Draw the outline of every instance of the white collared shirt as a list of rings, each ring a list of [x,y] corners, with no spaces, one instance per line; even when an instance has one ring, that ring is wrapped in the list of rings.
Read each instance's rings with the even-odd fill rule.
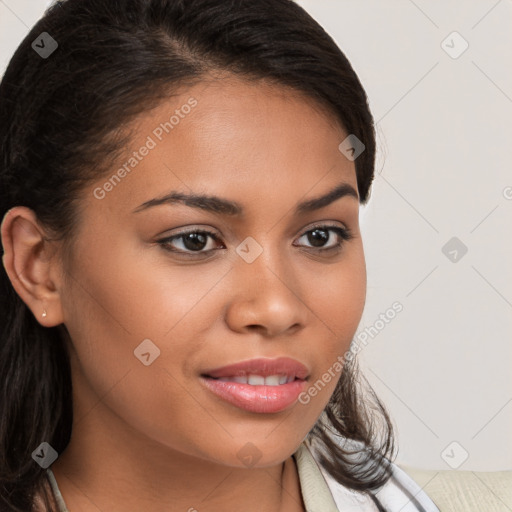
[[[379,489],[366,493],[356,491],[348,488],[335,480],[317,461],[317,450],[313,443],[303,442],[294,455],[298,469],[302,495],[307,512],[440,512],[437,507],[417,484],[402,470],[396,464],[391,464],[392,474],[388,481]]]

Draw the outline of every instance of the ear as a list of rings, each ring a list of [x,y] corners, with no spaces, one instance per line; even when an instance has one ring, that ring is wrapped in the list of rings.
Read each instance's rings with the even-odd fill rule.
[[[3,264],[9,278],[15,290],[22,300],[30,309],[39,323],[46,327],[52,327],[63,323],[63,316],[59,291],[61,283],[59,277],[58,258],[53,257],[56,249],[47,238],[45,230],[41,226],[33,210],[23,206],[18,206],[9,210],[4,216],[0,230],[4,253],[2,257]],[[42,315],[46,310],[46,316]]]

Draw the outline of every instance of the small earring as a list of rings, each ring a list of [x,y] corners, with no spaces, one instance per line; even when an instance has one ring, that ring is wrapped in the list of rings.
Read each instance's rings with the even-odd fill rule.
[[[42,315],[42,317],[46,317],[47,315],[47,314],[46,310],[43,310]]]

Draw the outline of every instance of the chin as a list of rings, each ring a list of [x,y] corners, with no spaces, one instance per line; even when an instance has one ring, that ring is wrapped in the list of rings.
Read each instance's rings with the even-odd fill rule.
[[[294,442],[288,437],[285,439],[274,437],[273,441],[270,437],[265,438],[266,434],[259,438],[248,435],[244,440],[236,441],[235,439],[231,440],[228,447],[224,442],[220,449],[220,453],[210,453],[211,459],[226,466],[240,468],[253,469],[271,467],[281,464],[295,452],[300,444],[301,440],[299,439]]]

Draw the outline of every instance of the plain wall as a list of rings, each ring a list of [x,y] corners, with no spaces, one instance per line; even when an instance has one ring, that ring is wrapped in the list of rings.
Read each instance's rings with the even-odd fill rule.
[[[510,368],[512,360],[512,151],[512,1],[298,0],[301,5],[331,34],[350,60],[368,94],[378,133],[377,171],[369,204],[360,210],[368,273],[368,290],[365,310],[357,335],[361,367],[392,415],[400,447],[397,462],[425,469],[512,470],[512,382]],[[0,5],[0,70],[4,69],[17,46],[50,2],[40,0],[1,0]],[[453,59],[442,46],[455,56],[464,41],[448,35],[457,30],[470,46],[459,56]],[[399,304],[402,309],[398,314],[391,306]]]

